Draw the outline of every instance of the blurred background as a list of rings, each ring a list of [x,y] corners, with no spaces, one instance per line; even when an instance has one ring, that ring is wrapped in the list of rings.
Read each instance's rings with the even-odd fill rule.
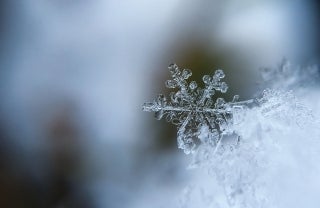
[[[141,111],[142,103],[153,100],[158,93],[167,93],[163,82],[170,77],[166,66],[173,62],[184,68],[192,68],[194,80],[200,81],[202,76],[220,68],[224,69],[229,90],[225,98],[229,99],[237,93],[244,100],[256,93],[260,67],[275,67],[285,58],[297,64],[319,64],[320,52],[319,12],[320,6],[317,1],[255,0],[232,1],[210,0],[193,1],[171,0],[154,1],[140,0],[133,1],[101,0],[30,0],[19,1],[1,0],[0,4],[0,97],[0,207],[48,207],[52,208],[83,207],[101,208],[146,207],[168,207],[192,176],[186,169],[188,158],[176,146],[176,127],[161,121],[155,121],[152,115]]]

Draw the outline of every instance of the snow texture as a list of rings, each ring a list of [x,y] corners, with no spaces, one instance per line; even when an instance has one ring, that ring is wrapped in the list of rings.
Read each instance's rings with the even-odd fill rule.
[[[178,147],[183,149],[185,153],[192,155],[192,163],[188,166],[194,170],[203,170],[199,178],[195,178],[190,185],[186,187],[179,199],[179,206],[185,208],[191,207],[244,208],[278,208],[319,207],[320,182],[318,178],[320,171],[319,160],[320,156],[319,129],[319,121],[312,111],[300,102],[293,92],[287,89],[301,89],[301,84],[309,80],[315,80],[319,73],[316,65],[305,68],[292,66],[284,60],[279,69],[265,69],[262,74],[265,79],[262,85],[272,87],[272,89],[266,89],[254,99],[245,101],[238,101],[238,95],[230,102],[226,102],[221,98],[217,98],[214,103],[212,96],[218,91],[226,93],[228,86],[220,80],[224,78],[223,70],[217,70],[213,76],[204,75],[203,79],[205,87],[201,88],[193,81],[189,84],[185,81],[192,75],[190,70],[181,70],[174,64],[169,66],[172,78],[166,82],[167,87],[179,89],[171,93],[169,100],[161,94],[154,102],[144,104],[142,108],[146,111],[154,111],[157,119],[166,116],[167,120],[178,126]],[[302,94],[301,98],[305,101],[307,96]],[[209,177],[203,176],[205,171]]]

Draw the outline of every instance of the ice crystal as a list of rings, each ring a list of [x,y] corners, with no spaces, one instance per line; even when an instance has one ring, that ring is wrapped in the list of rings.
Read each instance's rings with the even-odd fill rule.
[[[166,88],[178,89],[170,94],[168,98],[161,94],[152,102],[148,102],[143,105],[143,110],[155,112],[155,117],[159,120],[166,116],[166,120],[178,126],[177,141],[178,139],[178,147],[184,150],[186,154],[193,153],[199,143],[205,143],[215,147],[219,146],[223,137],[234,134],[232,127],[233,119],[233,115],[235,111],[242,109],[255,102],[255,100],[239,101],[238,102],[239,96],[236,94],[231,102],[226,102],[221,96],[214,101],[213,97],[217,92],[226,93],[228,89],[228,85],[221,80],[226,76],[221,69],[216,70],[212,76],[208,75],[204,75],[203,78],[204,88],[199,87],[195,81],[187,82],[188,79],[192,74],[191,70],[187,69],[180,69],[176,64],[172,64],[168,67],[171,74],[172,79],[166,81]]]

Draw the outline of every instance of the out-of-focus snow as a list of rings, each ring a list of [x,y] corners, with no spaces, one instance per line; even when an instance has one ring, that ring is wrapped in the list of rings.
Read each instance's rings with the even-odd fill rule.
[[[47,159],[55,140],[48,139],[50,124],[60,119],[70,118],[79,130],[79,138],[61,146],[68,152],[81,143],[81,160],[84,164],[82,170],[75,172],[78,179],[74,189],[81,190],[91,197],[97,207],[175,207],[176,196],[189,182],[197,187],[202,186],[206,197],[200,199],[193,208],[210,202],[211,193],[217,193],[218,197],[222,197],[218,183],[201,170],[193,171],[184,170],[189,159],[175,153],[166,153],[155,156],[145,152],[152,134],[145,121],[145,115],[141,111],[141,103],[149,98],[149,93],[156,88],[151,78],[163,73],[158,68],[164,69],[169,63],[164,59],[173,54],[165,54],[175,41],[187,35],[208,39],[207,48],[227,49],[245,57],[252,66],[262,66],[274,63],[284,56],[300,56],[302,52],[308,53],[313,39],[307,36],[314,31],[308,27],[300,36],[293,36],[300,28],[294,28],[295,18],[290,17],[303,13],[308,24],[308,3],[301,3],[307,7],[290,6],[275,2],[258,4],[246,0],[243,5],[224,3],[217,1],[186,1],[176,0],[148,1],[86,0],[76,1],[26,0],[20,3],[13,3],[8,1],[11,7],[8,22],[7,38],[4,44],[1,73],[1,119],[13,139],[11,143],[12,152],[19,152],[16,165],[13,160],[12,166],[17,165],[44,181],[50,176],[50,163]],[[316,180],[316,172],[312,172],[314,158],[303,163],[307,156],[302,155],[289,166],[288,170],[292,170],[292,177],[280,176],[278,182],[282,182],[284,189],[289,194],[284,196],[284,204],[295,203],[285,197],[295,196],[296,192],[291,192],[291,181],[297,179],[300,173],[311,177],[305,181],[297,182],[298,189],[307,192],[308,187],[317,191]],[[281,136],[284,145],[292,135],[295,141],[283,154],[277,154],[279,171],[272,169],[275,177],[286,172],[285,166],[280,163],[293,160],[293,152],[298,149],[297,132],[293,130],[289,135],[275,134],[274,139]],[[303,91],[298,97],[319,114],[319,93],[317,88]],[[190,189],[190,201],[194,195],[201,195],[202,191],[194,192]],[[299,165],[306,168],[301,172],[297,171]],[[306,148],[309,144],[301,141],[301,146]],[[275,197],[280,186],[274,186]],[[314,128],[306,135],[313,136]],[[313,192],[303,197],[313,197]],[[301,40],[307,40],[301,46]]]

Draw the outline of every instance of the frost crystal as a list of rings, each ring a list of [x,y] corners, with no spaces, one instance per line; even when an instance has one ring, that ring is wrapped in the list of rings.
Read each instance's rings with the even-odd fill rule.
[[[257,100],[238,101],[239,97],[236,94],[231,102],[227,102],[222,98],[217,98],[214,102],[213,97],[216,92],[227,93],[228,86],[225,82],[221,81],[225,76],[224,72],[220,69],[216,70],[213,76],[207,75],[203,75],[204,88],[199,87],[195,81],[187,82],[187,80],[193,73],[188,69],[181,70],[176,64],[172,64],[168,67],[171,74],[172,79],[165,82],[167,88],[178,89],[177,91],[171,92],[168,98],[161,94],[152,102],[148,102],[143,105],[143,111],[155,111],[155,117],[159,120],[165,116],[167,121],[172,123],[178,126],[177,141],[178,139],[178,147],[184,150],[186,154],[193,153],[199,143],[206,143],[215,147],[218,147],[223,137],[235,134],[234,133],[232,128],[233,118],[234,111],[245,108],[249,105],[253,104]]]

